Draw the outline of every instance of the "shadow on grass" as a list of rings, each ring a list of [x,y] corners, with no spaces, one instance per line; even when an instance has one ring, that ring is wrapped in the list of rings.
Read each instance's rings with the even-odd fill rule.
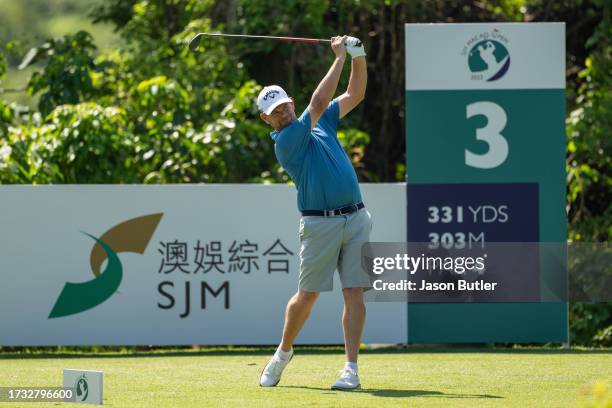
[[[350,391],[336,391],[325,388],[302,386],[282,386],[280,385],[276,388],[283,388],[306,389],[320,391],[325,394],[333,394],[350,392],[351,393],[365,393],[373,396],[380,397],[405,398],[416,397],[456,398],[485,399],[503,399],[503,397],[499,396],[484,394],[465,394],[445,393],[440,391],[422,390],[409,390],[387,389],[368,389],[364,388]]]
[[[84,351],[79,351],[79,347],[61,348],[52,348],[13,350],[0,350],[0,360],[7,359],[50,359],[63,358],[67,359],[98,358],[129,358],[223,356],[272,356],[277,346],[272,347],[262,346],[258,347],[250,346],[244,347],[210,347],[199,349],[146,348],[107,350],[93,350],[83,347]],[[488,354],[557,355],[604,354],[612,354],[612,349],[570,349],[548,348],[504,348],[464,346],[450,347],[420,346],[413,346],[409,347],[389,347],[361,350],[360,354],[366,355],[387,354],[400,354],[405,355],[426,353],[441,354],[445,353]],[[343,354],[344,350],[342,346],[299,346],[295,348],[297,355],[324,355]]]

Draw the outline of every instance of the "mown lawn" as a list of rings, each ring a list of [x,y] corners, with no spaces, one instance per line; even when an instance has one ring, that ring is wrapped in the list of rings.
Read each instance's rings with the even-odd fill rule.
[[[383,407],[387,406],[436,407],[585,407],[593,400],[592,389],[598,383],[600,396],[612,379],[612,350],[508,349],[436,349],[380,350],[364,351],[360,358],[360,375],[363,389],[352,392],[330,391],[330,386],[343,362],[341,348],[310,348],[298,350],[277,388],[266,389],[258,387],[259,375],[273,349],[208,349],[203,351],[171,350],[144,352],[87,353],[59,352],[40,354],[0,353],[0,386],[62,386],[62,368],[98,369],[104,372],[104,404],[113,407],[142,407],[267,406],[310,406]],[[26,407],[77,406],[83,405],[60,403],[27,403]],[[13,403],[1,405],[15,407]]]

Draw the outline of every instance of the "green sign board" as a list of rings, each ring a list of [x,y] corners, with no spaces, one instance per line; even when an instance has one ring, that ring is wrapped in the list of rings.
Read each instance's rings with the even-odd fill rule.
[[[484,246],[488,243],[566,243],[565,186],[565,26],[561,23],[486,23],[482,24],[406,24],[406,82],[407,238],[409,242],[429,242],[451,247],[455,244]],[[565,272],[551,266],[550,254],[539,253],[539,270],[524,277],[525,290],[537,291],[539,301],[495,303],[408,303],[408,343],[505,342],[564,342],[568,340],[566,300],[548,296],[549,287],[566,280]]]

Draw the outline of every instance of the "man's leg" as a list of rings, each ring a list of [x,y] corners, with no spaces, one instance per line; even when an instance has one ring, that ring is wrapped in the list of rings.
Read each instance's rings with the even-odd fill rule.
[[[343,325],[345,345],[345,354],[346,362],[338,380],[332,385],[331,389],[344,390],[352,390],[360,387],[358,372],[357,359],[365,322],[366,310],[363,298],[364,289],[371,288],[372,284],[370,277],[363,268],[361,260],[361,252],[363,244],[369,242],[369,237],[372,226],[371,216],[367,210],[363,209],[348,216],[344,232],[344,239],[339,262],[339,272],[343,290],[344,303],[343,318]]]
[[[364,326],[366,310],[363,298],[364,289],[372,286],[371,278],[363,268],[361,260],[363,245],[369,241],[370,233],[373,225],[370,213],[363,209],[350,215],[345,228],[345,241],[342,248],[339,269],[343,290],[344,303],[343,320],[346,359],[347,363],[357,363],[358,353]]]
[[[309,315],[313,305],[318,296],[318,292],[311,292],[299,290],[289,301],[286,308],[285,320],[282,341],[272,358],[264,368],[260,377],[260,386],[269,387],[277,385],[280,380],[283,371],[293,355],[292,346],[298,334]]]
[[[345,344],[345,354],[346,362],[338,380],[330,387],[335,390],[352,390],[360,387],[360,382],[357,371],[357,361],[359,348],[364,325],[366,312],[363,300],[363,288],[354,287],[356,288],[344,288],[343,291],[344,300],[343,325]]]
[[[363,299],[363,288],[345,288],[343,291],[344,300],[343,321],[343,325],[345,345],[345,353],[346,361],[356,363],[358,357],[358,353],[364,326],[366,311],[365,305]]]
[[[289,301],[286,307],[285,319],[282,339],[281,344],[281,350],[286,352],[290,351],[296,337],[306,321],[315,302],[320,292],[311,292],[299,290]]]

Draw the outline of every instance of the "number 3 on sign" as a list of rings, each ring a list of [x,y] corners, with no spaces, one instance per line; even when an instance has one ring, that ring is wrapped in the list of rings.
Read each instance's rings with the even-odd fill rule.
[[[508,142],[501,133],[507,122],[507,116],[505,111],[498,105],[492,102],[484,101],[469,104],[466,108],[468,119],[477,115],[484,115],[487,119],[487,123],[485,127],[476,130],[476,139],[487,143],[489,148],[487,152],[483,154],[476,154],[466,149],[465,152],[465,161],[468,166],[479,168],[488,169],[494,168],[502,164],[508,156]]]

